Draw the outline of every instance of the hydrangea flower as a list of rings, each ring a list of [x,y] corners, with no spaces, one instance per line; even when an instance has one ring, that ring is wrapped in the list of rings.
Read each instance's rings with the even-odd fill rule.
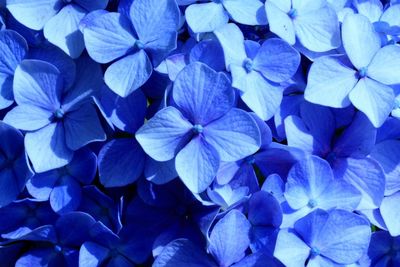
[[[60,48],[66,53],[73,58],[78,58],[84,50],[85,46],[82,34],[79,30],[79,23],[90,11],[107,8],[108,0],[98,0],[94,1],[80,0],[70,0],[66,1],[60,0],[47,0],[39,3],[34,0],[7,0],[7,8],[18,21],[24,25],[34,30],[43,30],[47,40]]]
[[[238,27],[234,24],[228,24],[216,30],[215,33],[223,48],[224,52],[226,69],[230,71],[232,75],[232,86],[240,90],[241,99],[245,102],[247,106],[259,116],[264,121],[270,119],[275,113],[281,102],[283,94],[283,87],[279,84],[290,79],[294,75],[298,68],[300,63],[300,56],[298,52],[285,42],[279,39],[272,38],[267,40],[261,45],[253,41],[245,41],[242,33]]]
[[[358,14],[346,16],[342,28],[343,45],[348,58],[341,56],[328,56],[317,59],[311,67],[308,78],[308,83],[305,92],[305,100],[322,105],[339,108],[343,108],[352,104],[357,108],[367,115],[370,120],[375,127],[380,127],[384,122],[392,110],[394,103],[394,96],[393,89],[389,86],[400,82],[399,77],[397,74],[400,70],[400,47],[393,45],[389,45],[382,48],[379,36],[375,31],[372,25],[366,17]],[[359,48],[365,46],[362,50]]]
[[[318,209],[296,222],[293,229],[283,229],[279,232],[275,249],[274,256],[287,266],[336,266],[356,263],[367,251],[371,236],[371,232],[368,221],[360,216],[345,210],[335,209],[329,212]]]
[[[212,182],[217,172],[221,161],[234,161],[245,157],[257,151],[260,146],[260,133],[256,123],[248,113],[233,107],[234,101],[234,92],[225,74],[217,73],[202,63],[192,63],[180,72],[174,84],[172,97],[176,107],[170,106],[161,110],[136,132],[136,137],[146,153],[156,160],[161,161],[168,161],[176,156],[175,162],[177,172],[184,183],[192,192],[199,193],[205,190]]]
[[[335,11],[326,0],[267,0],[265,6],[270,30],[293,46],[298,40],[300,44],[309,50],[316,52],[324,52],[336,48],[340,46],[340,34],[338,18]]]
[[[170,52],[176,48],[177,30],[179,23],[180,13],[177,5],[174,0],[135,0],[131,5],[128,18],[123,14],[112,12],[105,12],[100,14],[97,12],[87,15],[91,17],[82,22],[83,26],[82,30],[89,55],[96,61],[100,63],[108,63],[113,62],[107,69],[104,76],[105,83],[118,95],[125,97],[141,86],[149,79],[154,67],[158,66]]]
[[[4,121],[24,131],[28,131],[25,136],[25,148],[36,172],[43,172],[64,166],[70,162],[75,151],[93,141],[105,140],[105,135],[96,113],[95,108],[88,98],[99,84],[98,77],[98,66],[91,62],[83,59],[81,63],[92,68],[85,71],[82,64],[77,69],[82,71],[72,87],[65,87],[60,71],[54,66],[43,61],[35,60],[25,60],[18,66],[14,76],[14,95],[17,106],[7,113]]]
[[[185,11],[185,16],[189,26],[194,33],[211,32],[226,24],[231,19],[239,23],[247,25],[262,25],[267,24],[267,20],[263,4],[260,0],[209,0],[204,3],[195,3],[188,6]]]

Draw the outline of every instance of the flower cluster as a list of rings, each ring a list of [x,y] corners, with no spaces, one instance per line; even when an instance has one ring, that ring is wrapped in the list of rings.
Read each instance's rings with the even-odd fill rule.
[[[118,267],[143,266],[166,267],[260,267],[335,267],[400,266],[400,0],[43,0],[0,0],[0,267]]]

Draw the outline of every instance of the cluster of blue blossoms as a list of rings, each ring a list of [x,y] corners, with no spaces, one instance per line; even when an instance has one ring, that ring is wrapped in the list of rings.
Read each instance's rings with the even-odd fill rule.
[[[41,0],[0,0],[0,267],[119,267],[142,266],[167,267],[303,267],[335,267],[400,266],[400,0]]]

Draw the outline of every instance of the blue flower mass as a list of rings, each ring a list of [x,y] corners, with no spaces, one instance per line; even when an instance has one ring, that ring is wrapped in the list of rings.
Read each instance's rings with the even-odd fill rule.
[[[0,267],[314,267],[400,267],[400,0],[0,0]]]

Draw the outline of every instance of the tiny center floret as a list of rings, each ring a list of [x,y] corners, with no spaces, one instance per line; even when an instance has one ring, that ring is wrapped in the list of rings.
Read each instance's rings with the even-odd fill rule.
[[[203,126],[199,124],[195,124],[192,128],[192,130],[195,134],[199,134],[203,132]]]

